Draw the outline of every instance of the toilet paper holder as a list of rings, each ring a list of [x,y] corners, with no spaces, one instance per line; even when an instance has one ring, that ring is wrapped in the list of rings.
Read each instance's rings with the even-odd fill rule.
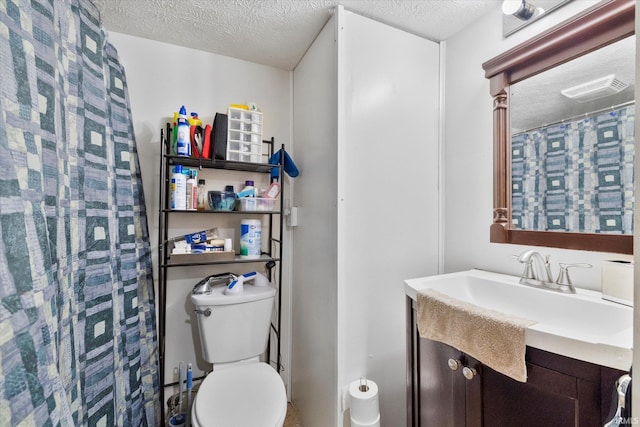
[[[358,388],[360,392],[365,392],[369,391],[369,386],[367,385],[367,381],[365,377],[361,377],[360,379],[360,383]]]
[[[350,415],[351,427],[380,427],[380,417],[378,397],[378,387],[376,383],[368,380],[363,376],[352,382],[349,387],[350,409]]]

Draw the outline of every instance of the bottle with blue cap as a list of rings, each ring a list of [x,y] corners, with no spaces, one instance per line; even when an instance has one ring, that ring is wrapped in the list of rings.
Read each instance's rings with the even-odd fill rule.
[[[191,147],[190,140],[190,125],[188,120],[185,106],[183,104],[179,111],[177,122],[176,154],[179,156],[190,156]]]
[[[173,210],[186,210],[186,176],[183,174],[182,165],[176,165],[173,170],[170,181],[170,208]]]

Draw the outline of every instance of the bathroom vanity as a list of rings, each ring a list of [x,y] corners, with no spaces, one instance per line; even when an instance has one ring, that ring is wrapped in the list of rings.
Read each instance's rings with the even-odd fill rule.
[[[620,340],[607,342],[594,336],[581,335],[568,325],[562,330],[551,325],[555,320],[540,319],[558,319],[552,311],[555,303],[537,304],[535,293],[543,292],[539,298],[564,298],[563,305],[571,302],[566,298],[577,298],[577,306],[584,302],[593,302],[591,317],[598,316],[597,310],[600,303],[592,294],[574,296],[556,295],[552,292],[518,285],[519,278],[476,270],[406,281],[407,347],[407,423],[407,427],[480,426],[564,427],[571,426],[602,426],[610,411],[616,381],[628,371],[623,366],[630,366],[631,337],[625,329],[618,333]],[[527,383],[522,383],[499,373],[466,354],[448,345],[420,337],[417,330],[416,294],[421,288],[432,287],[446,292],[446,288],[455,289],[460,282],[465,282],[463,296],[478,303],[492,301],[499,305],[500,299],[490,287],[494,284],[505,293],[534,290],[533,295],[521,295],[530,306],[540,305],[544,312],[536,325],[527,330],[526,364],[527,368]],[[565,353],[573,347],[583,354],[588,361],[550,351],[555,348]],[[603,302],[601,306],[611,314],[617,312],[618,306]],[[621,319],[626,319],[629,307],[619,306]],[[517,310],[518,300],[509,298]],[[612,367],[593,362],[599,360]],[[534,317],[532,310],[526,316]],[[491,297],[483,299],[480,294]],[[602,331],[605,335],[613,331]]]

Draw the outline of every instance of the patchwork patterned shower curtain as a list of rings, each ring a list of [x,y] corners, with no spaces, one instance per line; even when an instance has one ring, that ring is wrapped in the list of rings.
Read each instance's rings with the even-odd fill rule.
[[[2,0],[0,8],[0,425],[43,426],[158,426],[160,414],[154,296],[145,207],[138,158],[133,133],[125,76],[114,48],[108,43],[96,9],[89,0]]]
[[[622,234],[633,234],[634,186],[634,138],[635,104],[610,111],[596,113],[580,119],[523,132],[512,136],[512,219],[516,228],[530,230]]]

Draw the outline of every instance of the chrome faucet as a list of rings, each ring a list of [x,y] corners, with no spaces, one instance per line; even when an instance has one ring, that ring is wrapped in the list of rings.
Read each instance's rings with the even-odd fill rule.
[[[592,266],[586,263],[569,264],[559,263],[560,271],[557,279],[553,281],[549,260],[549,256],[544,257],[539,253],[533,250],[529,250],[517,256],[518,261],[525,265],[522,275],[519,282],[522,284],[534,286],[566,293],[577,293],[568,274],[568,269],[572,267],[591,268]]]
[[[531,250],[523,253],[518,257],[518,261],[525,264],[525,269],[519,283],[537,286],[552,284],[553,282],[549,261],[549,256],[544,257],[536,251]]]

